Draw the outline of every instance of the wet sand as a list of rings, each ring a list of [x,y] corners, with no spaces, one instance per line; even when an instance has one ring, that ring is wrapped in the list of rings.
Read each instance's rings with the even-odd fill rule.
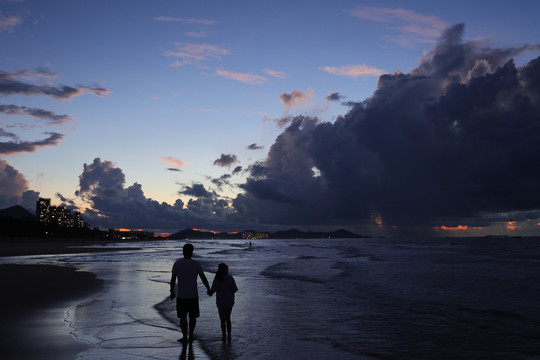
[[[95,275],[87,272],[78,271],[74,268],[68,267],[45,265],[16,265],[6,264],[0,266],[0,289],[2,289],[0,312],[0,341],[1,345],[0,356],[7,359],[75,359],[77,354],[86,349],[86,345],[75,340],[69,333],[69,329],[64,321],[66,309],[75,304],[81,299],[101,289],[103,284],[102,280],[97,279]]]
[[[86,253],[127,250],[138,250],[141,248],[131,247],[122,247],[119,243],[117,247],[87,247],[87,246],[99,244],[95,242],[89,241],[48,242],[0,242],[0,257],[12,256],[35,255],[67,254]]]

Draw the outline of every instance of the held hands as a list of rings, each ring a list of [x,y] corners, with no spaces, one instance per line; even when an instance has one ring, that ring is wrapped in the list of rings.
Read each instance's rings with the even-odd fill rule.
[[[171,289],[170,294],[170,299],[173,300],[175,299],[176,295],[173,289],[172,291]]]

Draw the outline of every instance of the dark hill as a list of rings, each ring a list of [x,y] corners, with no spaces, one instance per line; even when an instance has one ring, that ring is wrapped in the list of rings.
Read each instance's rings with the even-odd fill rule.
[[[35,216],[21,206],[17,205],[13,206],[11,206],[11,207],[0,210],[0,217],[10,218],[15,219],[35,219]]]

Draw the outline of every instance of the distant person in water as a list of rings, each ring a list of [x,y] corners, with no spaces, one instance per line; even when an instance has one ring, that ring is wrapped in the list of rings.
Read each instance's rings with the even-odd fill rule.
[[[177,297],[176,309],[177,307],[177,315],[180,320],[180,327],[184,338],[178,340],[185,344],[187,340],[193,341],[193,335],[196,324],[196,320],[200,315],[197,282],[198,275],[209,293],[210,290],[208,280],[204,274],[202,266],[198,261],[192,259],[194,248],[193,244],[184,244],[183,251],[184,259],[179,259],[173,264],[172,273],[170,284],[170,296],[171,300]],[[175,285],[178,278],[178,294],[175,294]],[[189,313],[189,339],[188,336],[188,324],[187,317]]]
[[[238,289],[233,276],[228,274],[228,266],[224,263],[220,263],[218,268],[210,290],[209,290],[208,295],[212,296],[213,293],[216,293],[216,303],[221,323],[222,339],[224,342],[227,338],[230,343],[231,340],[231,330],[232,326],[231,321],[231,314],[235,299],[235,293]]]

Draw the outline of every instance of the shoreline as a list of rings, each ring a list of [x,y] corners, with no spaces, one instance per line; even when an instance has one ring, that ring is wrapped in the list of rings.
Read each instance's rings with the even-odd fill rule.
[[[44,359],[73,359],[81,352],[87,349],[87,345],[74,339],[66,327],[65,318],[66,309],[88,296],[101,290],[104,282],[91,273],[77,270],[77,268],[52,265],[27,265],[1,264],[0,269],[0,286],[3,290],[0,311],[0,315],[3,320],[0,326],[0,335],[2,346],[2,356],[24,360],[37,358]]]
[[[103,242],[83,241],[80,240],[76,241],[66,241],[62,242],[58,241],[48,241],[38,242],[34,241],[30,242],[0,242],[0,257],[25,256],[39,255],[70,254],[90,253],[114,251],[129,250],[140,250],[140,247],[124,247],[120,246],[116,247],[89,247],[91,246],[101,244],[109,245],[114,244],[122,244],[118,242]]]

